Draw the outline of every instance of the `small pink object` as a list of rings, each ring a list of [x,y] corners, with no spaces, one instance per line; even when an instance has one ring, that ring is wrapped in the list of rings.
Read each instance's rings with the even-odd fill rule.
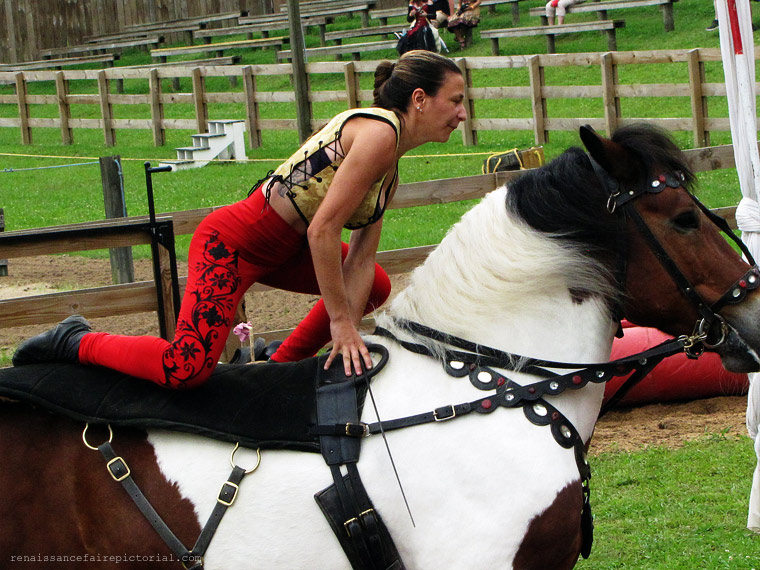
[[[556,8],[558,5],[559,4],[559,0],[552,0],[551,2],[551,6]]]
[[[233,332],[240,340],[242,344],[248,341],[252,329],[252,325],[249,321],[244,323],[240,323],[233,328]]]

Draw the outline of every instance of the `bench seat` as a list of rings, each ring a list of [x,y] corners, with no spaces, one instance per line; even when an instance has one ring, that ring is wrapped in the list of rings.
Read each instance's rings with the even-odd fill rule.
[[[359,60],[362,52],[396,49],[397,39],[392,40],[386,40],[371,42],[348,44],[311,48],[304,49],[306,56],[339,55],[346,54],[351,54],[354,60]],[[283,50],[277,52],[277,56],[278,62],[291,57],[291,50]]]
[[[596,12],[600,20],[607,20],[607,10],[631,9],[634,8],[654,6],[659,6],[662,12],[665,32],[674,30],[673,7],[673,3],[679,0],[601,0],[603,1],[586,2],[567,7],[567,13],[587,13]],[[546,15],[544,7],[536,7],[529,10],[531,16],[541,17],[542,25],[548,25],[548,19]]]
[[[58,48],[52,48],[40,51],[41,55],[46,59],[55,56],[64,56],[74,54],[83,54],[101,51],[112,51],[118,49],[156,45],[163,43],[163,37],[157,36],[125,41],[97,43],[92,43],[84,45],[71,46]]]
[[[119,58],[118,54],[101,54],[99,55],[62,58],[43,60],[22,62],[11,64],[0,64],[0,71],[21,71],[67,67],[78,65],[96,63],[103,63],[107,67],[113,67],[113,62]]]
[[[408,12],[408,6],[373,10],[368,11],[370,18],[379,20],[381,25],[387,25],[388,18],[406,16]],[[502,4],[509,4],[511,8],[513,25],[518,25],[520,20],[519,11],[519,2],[523,0],[483,0],[479,7],[484,7],[488,9],[489,13],[495,13],[495,6]]]
[[[334,41],[337,45],[341,45],[343,39],[379,35],[388,35],[397,32],[401,32],[408,27],[401,24],[392,24],[390,25],[369,27],[329,32],[325,34],[325,41]]]
[[[199,45],[171,48],[164,48],[151,50],[151,56],[165,62],[167,56],[173,56],[209,52],[216,52],[218,57],[222,57],[224,51],[231,49],[266,47],[280,47],[288,39],[284,37],[277,37],[273,38],[265,38],[227,42],[223,42]]]
[[[243,24],[226,28],[210,29],[203,29],[193,32],[193,38],[202,40],[206,42],[210,42],[211,38],[245,34],[261,33],[263,37],[269,37],[269,32],[275,30],[285,30],[289,29],[289,23],[286,19],[280,21],[272,22]],[[312,18],[307,20],[307,26],[319,26],[323,33],[326,26],[326,20],[323,16],[318,18]],[[249,39],[254,39],[250,36]]]
[[[567,24],[551,26],[544,26],[509,28],[480,31],[481,38],[492,40],[492,55],[499,55],[499,38],[529,37],[543,35],[547,37],[547,53],[556,53],[555,44],[555,36],[564,34],[602,31],[607,34],[609,51],[617,51],[616,36],[616,29],[625,27],[625,20],[605,20],[599,21]]]

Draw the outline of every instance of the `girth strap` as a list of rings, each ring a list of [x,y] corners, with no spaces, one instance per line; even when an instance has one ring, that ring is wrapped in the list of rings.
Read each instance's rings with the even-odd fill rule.
[[[360,453],[361,440],[355,435],[366,435],[359,421],[360,413],[371,376],[379,372],[387,361],[388,355],[384,346],[368,345],[369,351],[381,354],[381,361],[368,371],[347,378],[342,374],[322,379],[317,389],[317,412],[318,426],[311,430],[313,434],[319,435],[321,452],[330,469],[334,484],[315,495],[316,500],[332,528],[352,566],[356,570],[402,570],[403,566],[397,549],[387,529],[372,503],[361,480],[357,465]],[[340,429],[322,430],[320,426],[340,426]],[[347,471],[345,476],[342,472],[342,466]]]
[[[202,530],[192,550],[188,550],[172,531],[155,510],[131,476],[131,472],[125,460],[116,454],[110,442],[106,442],[97,447],[107,462],[107,468],[113,479],[121,484],[135,504],[161,538],[179,559],[186,570],[203,570],[203,557],[210,543],[227,508],[232,505],[236,497],[240,482],[246,473],[245,469],[235,465],[227,481],[222,485],[217,499],[217,503]]]

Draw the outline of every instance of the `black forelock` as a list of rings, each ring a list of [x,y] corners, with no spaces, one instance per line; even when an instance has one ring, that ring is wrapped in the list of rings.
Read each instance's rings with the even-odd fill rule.
[[[696,182],[695,174],[688,165],[686,157],[667,132],[660,128],[647,123],[636,123],[619,128],[615,131],[611,140],[619,144],[635,155],[645,168],[638,171],[640,184],[648,184],[651,177],[660,172],[673,172],[680,171],[685,177],[684,187],[688,190],[692,190]]]
[[[582,148],[572,147],[543,167],[527,172],[509,184],[507,195],[507,207],[518,215],[529,225],[539,231],[586,244],[595,249],[610,250],[615,247],[615,235],[618,229],[618,219],[606,211],[607,195],[591,166],[588,156]]]
[[[620,217],[607,212],[608,193],[592,168],[588,155],[580,147],[572,147],[543,167],[529,171],[509,184],[506,206],[536,230],[584,244],[593,251],[615,252],[620,242],[616,236],[622,229]],[[665,131],[648,124],[639,123],[622,127],[614,133],[612,140],[626,149],[639,165],[625,175],[629,184],[648,185],[657,173],[682,171],[685,179],[684,187],[691,190],[696,180],[682,152]]]

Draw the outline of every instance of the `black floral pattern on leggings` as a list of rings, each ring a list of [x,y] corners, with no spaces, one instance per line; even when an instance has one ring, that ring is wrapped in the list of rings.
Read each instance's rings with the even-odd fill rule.
[[[183,302],[193,302],[190,320],[186,318],[187,313],[184,309],[177,325],[177,329],[174,341],[164,354],[163,361],[165,384],[174,387],[185,387],[201,373],[214,368],[218,356],[211,355],[213,346],[218,344],[220,336],[224,336],[221,342],[225,342],[231,326],[230,320],[235,310],[235,293],[240,286],[241,281],[238,271],[238,251],[230,251],[220,239],[215,231],[204,245],[202,259],[194,267],[197,277],[194,283],[189,283]]]

